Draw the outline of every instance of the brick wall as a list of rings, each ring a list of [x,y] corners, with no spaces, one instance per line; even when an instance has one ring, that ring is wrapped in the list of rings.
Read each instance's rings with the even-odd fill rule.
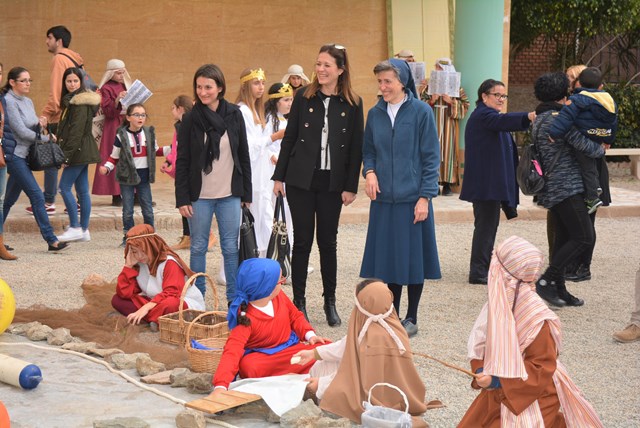
[[[555,46],[550,43],[545,43],[542,38],[538,38],[531,46],[521,51],[516,57],[511,59],[509,66],[509,84],[533,84],[540,75],[551,70],[552,55],[555,50]]]

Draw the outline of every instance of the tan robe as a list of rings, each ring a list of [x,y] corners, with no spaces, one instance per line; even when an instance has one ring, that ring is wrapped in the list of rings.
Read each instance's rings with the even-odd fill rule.
[[[524,358],[525,365],[528,375],[528,380],[500,378],[501,388],[490,390],[483,389],[471,405],[458,426],[460,428],[470,427],[501,428],[501,404],[505,405],[513,414],[519,414],[537,400],[539,405],[544,422],[546,428],[561,428],[566,426],[564,417],[560,411],[560,403],[552,377],[556,369],[556,346],[547,322],[545,322],[535,340],[526,348]],[[471,367],[474,372],[484,364],[482,360],[471,360]],[[474,389],[480,389],[475,380],[471,383]]]

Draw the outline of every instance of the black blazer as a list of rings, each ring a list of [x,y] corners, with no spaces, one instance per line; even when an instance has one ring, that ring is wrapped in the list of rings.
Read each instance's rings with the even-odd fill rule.
[[[324,121],[325,108],[320,96],[316,95],[308,99],[303,96],[306,88],[302,88],[296,93],[288,119],[288,123],[282,143],[278,161],[272,179],[307,190],[309,190],[321,147],[321,138]],[[330,164],[330,191],[347,191],[357,194],[362,155],[363,133],[364,122],[362,100],[352,107],[341,95],[330,100],[328,113]]]
[[[196,141],[192,136],[193,121],[191,111],[183,116],[178,135],[175,184],[176,207],[191,205],[191,202],[199,199],[202,186],[202,159],[204,155],[204,140]],[[224,118],[230,143],[234,165],[231,186],[232,195],[240,197],[242,202],[252,202],[251,170],[249,152],[244,120],[241,112],[236,105],[227,102],[227,114]]]

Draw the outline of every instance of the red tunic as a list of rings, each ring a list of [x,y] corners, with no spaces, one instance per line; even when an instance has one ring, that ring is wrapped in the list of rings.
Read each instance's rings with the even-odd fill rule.
[[[270,355],[255,351],[244,356],[245,349],[264,348],[271,348],[286,342],[294,330],[300,340],[304,340],[305,334],[313,329],[304,316],[293,304],[282,290],[273,300],[274,318],[248,304],[246,313],[251,322],[250,326],[237,325],[231,332],[224,348],[222,357],[213,380],[213,385],[227,387],[233,380],[238,372],[242,378],[253,378],[282,375],[291,373],[300,374],[308,373],[314,361],[306,365],[291,364],[290,360],[293,355],[301,350],[314,348],[320,344],[313,345],[300,343]]]
[[[167,260],[164,270],[162,281],[162,291],[151,298],[141,294],[142,292],[137,280],[138,270],[131,268],[125,266],[118,277],[116,289],[116,293],[121,299],[130,300],[139,309],[147,303],[152,302],[157,303],[144,318],[148,322],[158,322],[158,318],[162,315],[179,311],[178,310],[180,298],[185,282],[185,273],[181,266],[172,260]],[[188,305],[184,302],[183,309],[187,309]]]
[[[501,428],[500,404],[504,404],[512,413],[518,415],[537,400],[539,404],[545,427],[550,428],[560,428],[566,426],[563,415],[560,411],[560,403],[552,377],[556,369],[556,345],[546,321],[535,340],[526,348],[524,361],[528,376],[528,380],[500,378],[501,388],[490,390],[483,389],[471,405],[458,426],[463,427]],[[482,360],[471,360],[471,367],[474,372],[484,364]],[[471,383],[474,389],[480,389],[475,380]]]
[[[123,115],[121,115],[122,107],[118,102],[116,107],[115,100],[119,93],[127,90],[124,84],[110,80],[103,85],[100,89],[101,97],[101,107],[105,117],[102,138],[100,145],[101,164],[107,161],[112,152],[117,130],[121,124],[123,119]],[[120,188],[115,179],[115,174],[100,175],[99,168],[96,168],[93,183],[92,194],[97,195],[120,195]]]

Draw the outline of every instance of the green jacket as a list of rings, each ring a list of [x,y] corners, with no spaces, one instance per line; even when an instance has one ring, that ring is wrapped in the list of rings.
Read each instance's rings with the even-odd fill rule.
[[[120,184],[131,185],[138,185],[141,180],[136,169],[127,134],[126,125],[119,127],[116,134],[122,145],[118,162],[116,166],[116,179]],[[154,183],[155,179],[156,161],[155,145],[156,141],[154,127],[143,126],[143,131],[145,135],[147,147],[147,159],[149,171],[149,183]]]
[[[57,141],[64,153],[66,164],[71,166],[95,163],[99,163],[101,159],[98,147],[92,133],[92,128],[93,118],[100,104],[101,98],[99,94],[88,91],[79,93],[75,95],[69,94],[62,99],[62,113],[57,132]]]

